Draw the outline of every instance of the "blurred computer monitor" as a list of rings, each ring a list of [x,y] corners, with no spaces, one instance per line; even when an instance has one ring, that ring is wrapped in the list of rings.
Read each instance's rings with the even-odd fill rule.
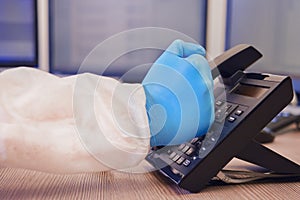
[[[255,64],[249,70],[253,71],[264,72],[282,75],[288,75],[292,77],[294,86],[297,93],[300,93],[300,36],[300,23],[297,21],[300,17],[300,1],[296,0],[287,0],[283,1],[279,0],[250,0],[228,0],[228,9],[226,45],[227,49],[239,43],[247,43],[252,44],[263,53],[263,58]]]
[[[37,29],[37,4],[36,0],[0,0],[0,67],[4,68],[20,66],[27,66],[36,67],[38,64],[38,53],[37,46],[38,48]]]
[[[201,1],[197,0],[181,1],[183,0],[153,0],[149,1],[131,0],[90,0],[86,1],[78,0],[53,0],[49,1],[50,13],[50,71],[54,73],[74,74],[78,73],[81,64],[91,51],[99,44],[114,35],[122,32],[136,28],[149,27],[159,27],[166,28],[181,32],[192,38],[205,47],[206,23],[206,0]],[[136,51],[126,53],[111,63],[109,68],[104,72],[108,75],[119,77],[136,66],[154,62],[162,51],[157,49],[141,49]],[[126,47],[139,40],[146,40],[150,38],[146,35],[131,38],[127,38],[117,44],[113,48]],[[131,77],[127,77],[127,82],[139,82],[151,65],[145,65],[143,69],[137,71]],[[165,49],[170,43],[173,38],[171,36],[162,40],[163,45]],[[93,63],[95,66],[101,65],[101,57]],[[113,52],[113,49],[109,49],[107,53]],[[92,71],[94,74],[98,71]]]

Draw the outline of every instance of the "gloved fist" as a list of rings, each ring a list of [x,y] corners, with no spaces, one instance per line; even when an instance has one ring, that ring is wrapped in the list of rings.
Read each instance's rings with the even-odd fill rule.
[[[146,108],[148,116],[151,134],[150,145],[155,146],[180,144],[205,134],[211,125],[214,119],[214,107],[213,84],[210,68],[205,57],[205,49],[199,45],[185,42],[176,39],[161,56],[157,60],[153,65],[147,74],[142,83],[145,90],[146,98]]]

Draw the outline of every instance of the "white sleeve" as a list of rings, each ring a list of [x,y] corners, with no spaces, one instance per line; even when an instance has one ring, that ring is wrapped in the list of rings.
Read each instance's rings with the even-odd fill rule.
[[[21,67],[4,71],[0,75],[0,165],[10,167],[16,167],[56,173],[71,173],[101,171],[113,169],[124,169],[135,166],[143,160],[149,151],[150,135],[148,120],[145,107],[145,96],[143,88],[140,84],[123,84],[114,79],[91,74],[88,73],[61,78],[39,70],[31,68]]]

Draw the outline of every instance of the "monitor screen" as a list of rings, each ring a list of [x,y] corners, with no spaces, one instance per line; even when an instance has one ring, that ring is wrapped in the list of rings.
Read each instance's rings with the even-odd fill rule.
[[[192,0],[187,1],[177,0],[154,0],[150,1],[130,0],[118,1],[120,0],[90,0],[86,1],[76,0],[53,0],[48,2],[50,3],[50,70],[54,73],[68,73],[73,74],[78,72],[79,67],[89,53],[99,44],[109,38],[123,31],[131,30],[135,28],[150,27],[161,27],[178,31],[192,38],[202,45],[205,46],[206,1]],[[155,61],[161,52],[153,49],[143,49],[136,51],[127,53],[111,64],[113,66],[108,70],[108,74],[119,76],[134,66]],[[147,40],[147,35],[140,35],[136,37],[129,37],[117,44],[115,48],[128,46],[138,40]],[[98,63],[102,61],[100,57]],[[169,41],[161,41],[166,43]]]
[[[267,0],[263,1],[257,0],[229,0],[227,43],[227,48],[240,43],[250,43],[257,47],[264,55],[263,59],[253,67],[258,70],[285,74],[289,74],[293,76],[300,76],[300,58],[299,54],[300,50],[300,25],[297,21],[300,17],[300,1],[296,0],[288,0],[284,1],[276,0]]]
[[[288,75],[292,77],[296,91],[300,92],[300,84],[296,82],[300,79],[300,58],[299,54],[300,50],[300,23],[297,21],[300,17],[300,0],[287,0],[283,1],[279,0],[250,0],[228,0],[228,10],[226,44],[226,50],[237,44],[244,43],[252,44],[263,53],[263,58],[253,65],[249,70],[253,71],[264,72],[282,75]]]
[[[13,67],[22,65],[23,66],[37,66],[38,59],[37,56],[37,25],[36,0],[0,0],[0,67]]]

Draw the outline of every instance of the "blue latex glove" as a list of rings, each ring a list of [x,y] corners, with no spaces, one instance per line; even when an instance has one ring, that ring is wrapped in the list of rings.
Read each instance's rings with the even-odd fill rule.
[[[205,49],[199,45],[184,42],[180,40],[175,40],[161,56],[157,60],[150,69],[142,83],[144,87],[146,96],[146,106],[150,127],[151,136],[150,143],[151,146],[156,146],[180,144],[205,134],[211,125],[214,119],[214,107],[213,82],[209,65],[205,57]]]

